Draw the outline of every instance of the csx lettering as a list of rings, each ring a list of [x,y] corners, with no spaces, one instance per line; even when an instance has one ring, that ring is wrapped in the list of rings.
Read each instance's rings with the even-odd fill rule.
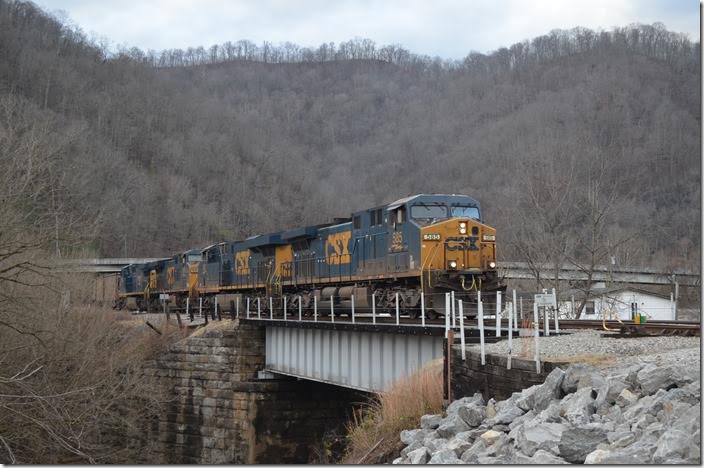
[[[349,242],[351,238],[351,231],[344,231],[340,232],[329,234],[326,240],[325,247],[325,251],[326,261],[329,265],[334,264],[349,264],[351,260],[349,253]]]
[[[476,244],[479,238],[475,236],[462,236],[460,237],[451,237],[447,238],[447,251],[475,251],[480,250]]]
[[[170,287],[171,286],[175,283],[175,267],[172,266],[167,268],[167,283]]]
[[[236,267],[236,274],[245,274],[245,275],[250,273],[249,266],[249,250],[244,250],[236,253],[235,257]]]

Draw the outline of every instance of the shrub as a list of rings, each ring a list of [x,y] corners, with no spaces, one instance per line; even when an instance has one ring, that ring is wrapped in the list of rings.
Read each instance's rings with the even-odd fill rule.
[[[387,462],[394,458],[402,446],[398,434],[403,430],[417,428],[421,415],[442,412],[443,405],[442,359],[438,359],[412,375],[395,383],[389,390],[372,399],[367,406],[354,413],[354,417],[348,425],[348,434],[349,444],[344,463],[380,463]]]
[[[148,456],[151,442],[145,438],[147,423],[159,412],[161,399],[152,382],[142,371],[142,363],[183,335],[177,327],[157,322],[162,334],[158,335],[140,321],[131,320],[130,314],[117,312],[107,308],[81,306],[85,290],[77,281],[69,289],[65,282],[44,276],[44,287],[22,287],[10,288],[16,301],[0,303],[0,463],[54,464],[65,463],[133,463]]]

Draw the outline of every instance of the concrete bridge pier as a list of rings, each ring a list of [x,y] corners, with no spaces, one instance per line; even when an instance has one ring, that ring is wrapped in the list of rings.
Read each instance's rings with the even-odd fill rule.
[[[152,422],[149,429],[150,439],[155,445],[156,458],[145,462],[186,464],[197,463],[306,463],[314,460],[316,447],[320,447],[324,433],[331,428],[342,428],[354,407],[367,400],[368,394],[357,391],[316,382],[278,376],[274,379],[259,379],[259,372],[265,366],[265,329],[256,324],[228,320],[213,323],[175,344],[166,352],[147,365],[145,371],[161,391],[160,399],[166,402],[157,421]]]

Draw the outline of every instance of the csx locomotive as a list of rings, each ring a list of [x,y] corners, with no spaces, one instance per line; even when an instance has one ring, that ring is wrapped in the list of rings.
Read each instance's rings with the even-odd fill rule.
[[[350,218],[336,218],[334,222],[250,237],[241,241],[219,243],[202,249],[194,249],[156,262],[130,265],[122,269],[119,290],[119,305],[132,309],[156,308],[160,298],[168,297],[173,307],[184,309],[188,298],[192,306],[198,302],[211,309],[216,303],[223,310],[244,307],[245,302],[256,304],[265,312],[272,305],[275,314],[281,314],[284,299],[297,310],[299,299],[304,313],[311,314],[314,302],[333,301],[335,313],[349,312],[354,297],[355,307],[364,310],[375,306],[382,310],[395,308],[397,293],[401,312],[416,318],[419,314],[422,293],[427,317],[433,318],[445,313],[445,291],[502,291],[506,289],[497,272],[496,230],[482,223],[480,204],[473,198],[463,195],[420,194],[398,200],[392,203],[353,213]],[[321,314],[330,309],[320,307]]]

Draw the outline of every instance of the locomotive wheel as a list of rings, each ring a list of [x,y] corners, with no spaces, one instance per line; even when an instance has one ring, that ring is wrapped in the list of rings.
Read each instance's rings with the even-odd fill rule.
[[[419,318],[420,316],[420,311],[416,309],[411,309],[409,312],[409,317],[414,320]]]

